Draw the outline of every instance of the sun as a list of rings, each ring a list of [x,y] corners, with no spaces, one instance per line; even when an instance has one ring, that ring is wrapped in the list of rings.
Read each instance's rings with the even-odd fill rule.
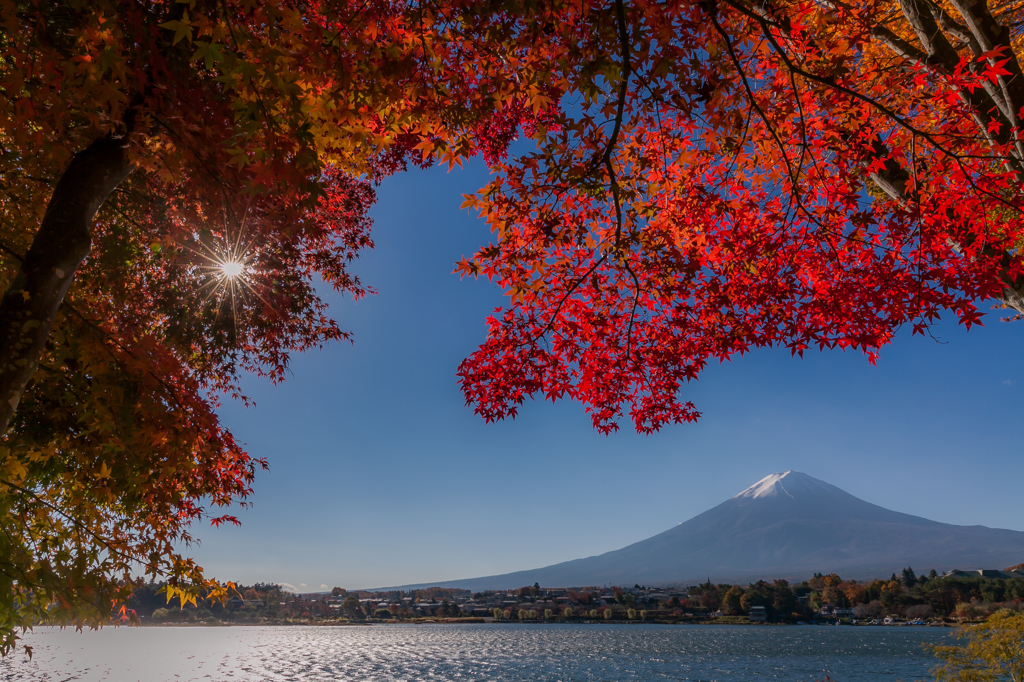
[[[244,263],[238,261],[230,260],[219,264],[219,267],[224,277],[231,279],[237,278],[243,274],[244,270]]]
[[[184,246],[195,256],[194,266],[197,277],[197,292],[201,298],[200,304],[204,309],[210,304],[216,322],[226,315],[229,324],[234,327],[234,338],[238,338],[239,328],[251,316],[255,299],[263,303],[262,312],[273,311],[275,306],[265,296],[264,273],[261,266],[260,250],[254,239],[244,243],[240,230],[235,239],[230,239],[227,234],[219,234],[195,232],[195,242]]]

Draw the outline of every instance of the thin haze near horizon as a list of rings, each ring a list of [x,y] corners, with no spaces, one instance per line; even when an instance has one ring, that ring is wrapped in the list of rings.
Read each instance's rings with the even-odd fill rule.
[[[516,420],[487,425],[465,406],[454,376],[458,363],[484,339],[486,317],[504,299],[487,281],[461,280],[451,273],[455,261],[491,239],[486,223],[459,209],[462,194],[477,190],[489,177],[481,162],[460,171],[416,171],[390,178],[378,189],[374,234],[375,246],[352,267],[378,294],[356,303],[326,292],[332,314],[356,340],[294,357],[287,382],[275,387],[251,377],[242,384],[256,407],[227,402],[219,413],[253,455],[268,458],[271,471],[258,474],[252,508],[240,511],[241,527],[195,528],[202,544],[191,551],[211,576],[248,584],[259,581],[289,584],[302,591],[419,583],[504,573],[602,553],[649,537],[721,503],[767,475],[790,470],[806,472],[869,502],[943,522],[1024,530],[1019,481],[1024,480],[1023,446],[1018,408],[1024,395],[1024,323],[1001,323],[1002,310],[987,311],[985,327],[967,331],[947,321],[934,330],[935,339],[901,333],[873,368],[859,352],[809,352],[801,361],[784,350],[760,350],[709,369],[682,391],[704,414],[697,424],[671,426],[648,438],[632,432],[628,420],[609,438],[596,434],[580,404],[527,401]]]

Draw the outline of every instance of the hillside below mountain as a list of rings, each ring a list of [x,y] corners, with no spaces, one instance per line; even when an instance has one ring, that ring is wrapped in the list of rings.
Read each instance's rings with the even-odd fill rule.
[[[725,502],[662,533],[614,551],[530,570],[429,584],[478,590],[514,588],[525,585],[562,586],[654,584],[712,582],[743,582],[773,578],[803,579],[816,572],[835,572],[846,578],[884,577],[908,565],[920,570],[999,568],[1018,563],[1024,555],[1024,532],[984,527],[951,525],[893,511],[864,501],[828,483],[797,471],[769,475]],[[405,589],[430,586],[425,584],[401,586]]]

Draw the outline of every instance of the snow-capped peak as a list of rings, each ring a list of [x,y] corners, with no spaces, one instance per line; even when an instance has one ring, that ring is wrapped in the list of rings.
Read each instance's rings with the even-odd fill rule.
[[[802,473],[793,471],[788,471],[768,475],[733,498],[751,498],[756,499],[786,496],[793,498],[798,494],[830,492],[834,490],[834,487],[824,482]]]

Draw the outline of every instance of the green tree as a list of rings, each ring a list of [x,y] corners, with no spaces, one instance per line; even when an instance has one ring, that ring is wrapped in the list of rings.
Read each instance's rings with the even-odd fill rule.
[[[738,586],[732,586],[725,594],[721,603],[721,611],[726,615],[742,615],[744,612],[742,601],[744,590]]]
[[[772,587],[764,581],[759,581],[743,592],[741,599],[741,607],[744,613],[749,613],[751,606],[762,606],[771,611],[773,608],[773,601],[771,593]]]
[[[939,682],[1021,682],[1024,678],[1024,613],[1003,610],[995,613],[985,622],[977,625],[961,626],[956,633],[956,639],[967,642],[963,645],[937,646],[930,647],[943,664],[931,671]]]
[[[789,616],[798,610],[799,604],[794,590],[790,589],[788,582],[784,580],[777,580],[773,582],[772,601],[772,606],[775,613],[784,616]]]
[[[838,586],[827,586],[822,593],[822,601],[823,603],[835,606],[843,607],[847,605],[847,600],[845,595]]]
[[[886,608],[888,613],[893,613],[897,612],[903,595],[900,583],[897,579],[893,579],[882,587],[880,598],[882,605]]]
[[[711,611],[717,610],[721,605],[723,593],[723,587],[727,588],[727,586],[720,586],[712,585],[710,581],[700,586],[700,601],[701,605]]]

